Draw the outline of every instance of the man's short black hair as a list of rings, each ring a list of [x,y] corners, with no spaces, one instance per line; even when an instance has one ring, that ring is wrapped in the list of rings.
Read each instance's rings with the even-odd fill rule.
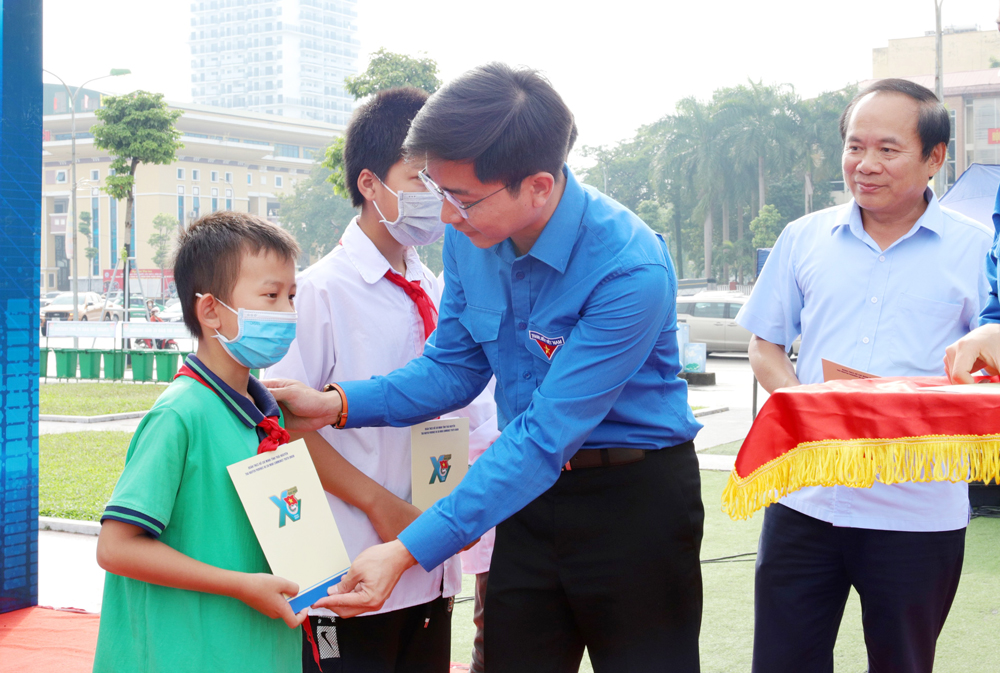
[[[436,93],[414,120],[405,144],[405,151],[414,157],[473,163],[477,179],[483,183],[504,183],[515,195],[523,178],[539,172],[549,172],[558,179],[577,134],[573,115],[549,81],[533,69],[511,67],[501,63],[489,63],[466,72]]]
[[[943,143],[947,144],[950,139],[950,118],[947,110],[934,93],[925,87],[905,79],[889,78],[872,83],[856,95],[845,109],[840,118],[840,131],[842,139],[846,142],[847,130],[851,115],[858,101],[873,93],[893,93],[908,96],[919,104],[919,114],[917,126],[922,145],[923,159],[927,159],[938,144]]]
[[[180,235],[174,261],[174,276],[184,322],[193,336],[202,338],[203,334],[194,309],[197,293],[210,294],[227,303],[239,278],[243,255],[248,254],[256,255],[265,252],[273,252],[283,260],[295,260],[300,252],[298,244],[288,232],[252,214],[230,211],[218,211],[199,218]]]
[[[346,130],[343,157],[346,175],[346,181],[354,207],[361,207],[365,200],[357,185],[360,174],[366,168],[383,180],[391,167],[402,159],[403,153],[402,147],[413,120],[428,98],[427,92],[413,87],[398,87],[380,91],[371,99],[356,109]]]

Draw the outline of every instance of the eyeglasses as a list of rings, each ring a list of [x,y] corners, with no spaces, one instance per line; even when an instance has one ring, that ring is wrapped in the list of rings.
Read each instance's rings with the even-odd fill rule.
[[[430,193],[434,194],[441,201],[447,200],[452,205],[456,208],[464,219],[468,219],[467,211],[485,200],[509,187],[509,185],[505,185],[494,192],[480,199],[468,204],[462,202],[450,192],[443,189],[432,180],[426,173],[426,169],[423,169],[417,173],[421,180]]]

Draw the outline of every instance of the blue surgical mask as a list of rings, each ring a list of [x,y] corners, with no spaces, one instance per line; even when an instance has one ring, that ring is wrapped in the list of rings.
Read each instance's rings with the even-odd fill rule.
[[[296,334],[297,312],[284,312],[240,309],[236,310],[216,298],[218,302],[237,315],[238,321],[238,333],[234,338],[228,339],[217,332],[211,337],[218,340],[229,355],[242,366],[252,369],[263,369],[278,363],[287,352]],[[198,297],[203,296],[197,292]]]
[[[441,201],[430,192],[396,192],[387,186],[382,180],[378,178],[383,187],[397,198],[398,216],[394,222],[386,220],[377,203],[372,201],[378,213],[390,234],[403,246],[423,246],[438,240],[445,232],[445,223],[441,221]]]

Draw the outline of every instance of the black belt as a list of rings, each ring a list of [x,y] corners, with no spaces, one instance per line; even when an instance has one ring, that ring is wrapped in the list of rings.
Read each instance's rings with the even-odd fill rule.
[[[646,455],[646,450],[635,448],[614,447],[601,449],[579,449],[563,468],[563,471],[628,464],[643,460]]]

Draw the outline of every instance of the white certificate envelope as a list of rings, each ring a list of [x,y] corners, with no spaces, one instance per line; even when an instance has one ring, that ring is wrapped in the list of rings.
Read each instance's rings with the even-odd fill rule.
[[[469,453],[469,419],[464,417],[429,421],[411,427],[411,458],[412,504],[418,508],[425,511],[438,500],[450,494],[468,471]]]
[[[301,592],[288,601],[295,613],[326,596],[329,587],[338,583],[349,569],[350,561],[315,468],[304,441],[300,439],[278,447],[275,451],[263,453],[228,466],[229,473],[273,574],[297,583]]]

